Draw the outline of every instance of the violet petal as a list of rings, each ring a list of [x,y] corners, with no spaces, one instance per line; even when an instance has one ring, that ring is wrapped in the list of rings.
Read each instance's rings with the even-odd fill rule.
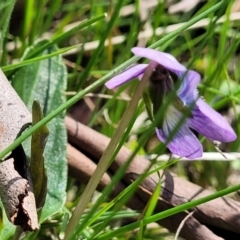
[[[158,63],[167,69],[173,71],[185,72],[187,70],[186,67],[179,63],[172,55],[152,49],[146,48],[135,47],[130,50],[134,53],[134,54],[140,57],[144,57],[154,61]]]
[[[190,70],[186,73],[182,73],[181,76],[179,76],[180,79],[183,78],[180,88],[179,88],[177,93],[178,95],[184,103],[188,105],[189,104],[196,100],[198,96],[197,85],[199,84],[200,80],[200,76],[197,72]],[[186,74],[186,76],[183,75]]]
[[[202,156],[202,152],[203,152],[202,146],[199,141],[189,128],[186,123],[183,123],[179,128],[175,134],[167,145],[167,146],[171,152],[179,156],[184,157],[191,159],[197,158]],[[158,137],[162,142],[166,143],[168,137],[172,135],[174,130],[174,129],[178,122],[181,118],[181,113],[173,107],[169,105],[169,108],[165,118],[164,117],[163,128],[161,129],[156,129],[156,133]]]
[[[137,64],[139,65],[131,66],[131,67],[127,69],[123,72],[117,75],[105,83],[106,87],[110,89],[113,89],[124,84],[129,81],[137,77],[142,74],[148,65],[149,64]]]
[[[208,105],[204,100],[200,99],[198,99],[196,103],[196,105],[192,112],[193,117],[188,119],[187,122],[189,126],[193,129],[194,129],[204,136],[205,136],[213,140],[215,140],[223,142],[227,142],[234,141],[237,137],[234,131],[227,121],[217,112]]]

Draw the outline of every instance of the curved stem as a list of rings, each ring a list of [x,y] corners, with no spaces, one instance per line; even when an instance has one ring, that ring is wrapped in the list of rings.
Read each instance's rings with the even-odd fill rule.
[[[114,153],[115,150],[123,135],[126,128],[131,120],[132,113],[136,111],[138,104],[139,100],[142,98],[142,94],[145,88],[145,86],[152,72],[152,67],[148,66],[141,81],[137,87],[132,99],[129,104],[109,144],[103,154],[92,177],[84,190],[75,210],[67,226],[66,231],[65,239],[71,239],[71,235],[73,235],[75,229],[88,203],[89,203],[94,192],[103,175],[106,171],[109,165],[111,157]]]

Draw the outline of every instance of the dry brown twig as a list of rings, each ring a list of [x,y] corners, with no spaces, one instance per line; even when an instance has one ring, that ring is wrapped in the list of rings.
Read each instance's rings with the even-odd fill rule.
[[[240,203],[228,198],[223,197],[206,203],[195,208],[193,216],[187,219],[179,235],[186,239],[193,240],[235,239],[240,236]],[[65,117],[65,123],[68,133],[69,142],[77,148],[69,147],[67,152],[71,171],[75,170],[80,173],[74,176],[83,183],[87,183],[96,166],[91,159],[86,160],[86,156],[82,155],[76,148],[85,153],[92,159],[99,159],[109,142],[109,138],[78,122],[69,117]],[[156,207],[156,213],[187,202],[196,199],[209,195],[214,192],[204,189],[197,185],[187,181],[167,171],[166,171],[163,178],[161,195]],[[127,203],[128,207],[137,210],[143,210],[155,188],[159,178],[157,173],[144,179],[132,199]],[[124,185],[129,185],[139,177],[148,167],[150,162],[144,158],[139,156],[135,156],[121,182],[114,190],[112,196],[116,195],[123,189]],[[160,224],[175,233],[179,226],[189,212],[183,212],[159,221]],[[113,174],[127,161],[132,152],[125,147],[122,147],[116,158],[114,163],[110,166],[109,171]],[[110,176],[105,174],[99,186],[99,191],[111,181]],[[79,168],[79,162],[81,162],[82,167]],[[224,234],[226,234],[231,238],[226,238]],[[214,228],[215,233],[210,229]]]
[[[4,159],[0,159],[0,195],[7,215],[10,222],[21,227],[24,230],[38,230],[38,219],[36,206],[33,192],[32,181],[28,169],[28,163],[24,151],[20,145],[13,152],[8,154]],[[31,124],[32,118],[30,113],[5,76],[0,68],[0,147],[0,152],[13,143],[16,138],[20,135],[25,128]]]

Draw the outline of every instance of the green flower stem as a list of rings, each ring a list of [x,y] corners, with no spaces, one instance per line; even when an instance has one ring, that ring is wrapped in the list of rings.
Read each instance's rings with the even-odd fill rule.
[[[120,65],[100,79],[80,92],[70,99],[64,104],[59,107],[40,121],[35,125],[25,132],[10,145],[0,153],[0,159],[3,159],[5,155],[9,153],[29,137],[39,128],[46,124],[59,114],[64,111],[75,103],[82,98],[87,94],[93,91],[100,86],[106,82],[107,80],[128,67],[139,59],[139,57],[132,57],[132,58]],[[149,48],[156,48],[162,45],[166,42],[175,37],[197,22],[204,18],[209,14],[215,11],[223,5],[227,0],[223,0],[218,3],[204,12],[200,14],[183,25],[178,29],[172,32],[150,46]]]
[[[65,239],[69,239],[74,232],[79,221],[88,203],[89,203],[94,192],[103,175],[106,171],[108,167],[112,156],[126,129],[128,125],[131,120],[132,114],[136,111],[138,104],[139,100],[142,98],[142,94],[144,90],[150,76],[152,72],[151,66],[148,66],[141,81],[138,85],[136,90],[118,126],[109,144],[103,154],[101,158],[93,175],[89,181],[84,191],[70,220],[68,226],[67,224]]]
[[[119,229],[107,232],[96,238],[93,239],[104,240],[113,239],[111,238],[116,237],[121,234],[125,234],[126,232],[131,231],[137,228],[141,225],[144,226],[153,222],[159,221],[160,220],[171,216],[180,212],[185,211],[194,207],[210,201],[220,197],[222,197],[226,195],[239,190],[240,189],[240,185],[235,185],[237,186],[230,187],[215,193],[207,196],[181,205],[167,210],[151,216],[141,220],[120,228]]]

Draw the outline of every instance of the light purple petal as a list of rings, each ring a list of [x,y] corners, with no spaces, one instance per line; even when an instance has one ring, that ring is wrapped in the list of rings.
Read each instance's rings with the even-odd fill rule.
[[[197,131],[201,134],[213,140],[215,140],[223,142],[227,142],[234,141],[237,137],[234,131],[227,121],[217,112],[209,106],[206,102],[201,99],[197,99],[196,105],[192,112],[193,116],[193,118],[189,118],[187,121],[188,125],[193,129]]]
[[[171,152],[179,156],[184,157],[191,159],[197,158],[202,156],[202,152],[203,152],[202,146],[199,141],[189,128],[186,123],[183,123],[179,128],[175,134],[167,145],[167,146]],[[156,129],[156,133],[158,137],[162,142],[167,143],[165,142],[170,139],[167,138],[173,134],[174,129],[177,125],[180,120],[182,115],[181,114],[178,110],[171,106],[169,106],[169,108],[164,119],[163,125],[162,129]]]
[[[134,54],[138,56],[147,58],[154,61],[158,63],[167,69],[172,71],[175,72],[175,71],[184,72],[187,70],[186,67],[179,63],[172,55],[152,49],[146,48],[135,47],[131,49]]]
[[[189,104],[196,100],[198,96],[197,85],[199,84],[200,80],[200,76],[197,72],[190,70],[189,70],[186,75],[185,77],[183,72],[179,77],[180,79],[183,78],[180,88],[179,88],[177,93],[178,95],[184,103],[188,105]]]
[[[181,157],[185,157],[191,159],[193,159],[201,157],[203,152],[202,146],[199,141],[196,137],[186,125],[182,126],[177,133],[167,146],[172,153],[177,155]],[[162,129],[156,129],[156,133],[158,137],[162,142],[166,142],[167,138]]]
[[[117,75],[105,83],[106,87],[110,89],[113,89],[124,84],[129,81],[137,77],[142,74],[148,65],[149,64],[139,64],[134,66],[133,66],[127,69],[123,72]]]

